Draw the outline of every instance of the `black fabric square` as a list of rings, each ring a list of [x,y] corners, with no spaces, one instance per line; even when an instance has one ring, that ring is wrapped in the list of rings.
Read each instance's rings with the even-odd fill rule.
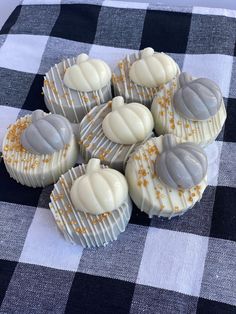
[[[97,26],[97,22],[100,10],[101,7],[96,5],[78,4],[63,4],[61,6],[61,10],[58,18],[51,32],[51,36],[59,37],[81,42],[92,43],[95,37],[96,30]]]
[[[73,272],[56,269],[49,267],[44,267],[39,265],[35,265],[23,263],[18,263],[16,267],[1,306],[0,313],[32,314],[35,313],[45,314],[50,313],[54,314],[63,313],[67,302],[70,289],[73,280],[74,274]]]
[[[37,207],[39,198],[42,190],[42,188],[33,188],[21,185],[21,184],[16,182],[15,180],[11,178],[6,169],[3,161],[1,161],[0,164],[0,201],[2,201],[19,204],[32,206]]]
[[[148,10],[146,14],[144,25],[142,38],[141,45],[141,49],[144,49],[146,47],[153,47],[157,51],[164,52],[185,53],[188,41],[188,38],[191,20],[191,14],[189,13],[172,12],[168,11],[162,11]]]
[[[43,75],[36,74],[34,79],[32,83],[28,92],[28,94],[24,103],[22,107],[22,109],[33,111],[33,110],[40,109],[46,112],[48,112],[48,108],[47,110],[44,100],[44,97],[42,93],[42,89],[44,77]]]
[[[236,196],[236,189],[229,187],[218,186],[216,189],[215,200],[213,212],[212,222],[210,236],[213,237],[236,241],[236,216],[235,212]],[[231,170],[234,171],[234,169]]]
[[[190,314],[195,313],[197,305],[198,298],[193,296],[180,293],[163,289],[142,285],[136,285],[133,298],[130,314],[136,314],[140,313],[151,314]]]
[[[115,279],[108,278],[89,275],[81,273],[76,273],[74,279],[68,300],[65,313],[81,313],[92,314],[96,313],[103,314],[109,314],[114,313],[119,314],[123,313],[125,314],[129,313],[130,308],[132,300],[135,284]]]
[[[236,21],[235,18],[230,18],[225,16],[213,15],[193,14],[191,24],[187,49],[187,53],[192,54],[219,54],[232,55],[234,54],[235,36]]]
[[[236,120],[236,99],[230,98],[229,97],[227,104],[227,118],[225,123],[224,134],[224,141],[227,142],[236,142],[235,122]]]
[[[23,34],[44,35],[49,35],[53,26],[55,22],[58,17],[60,10],[60,5],[43,5],[37,4],[39,5],[23,5],[21,9],[15,24],[10,29],[9,33],[14,34]]]
[[[139,50],[142,34],[146,11],[145,10],[131,9],[116,8],[108,7],[102,7],[99,17],[98,22],[96,34],[94,43],[107,46],[113,47],[117,47],[129,49],[135,49]]]
[[[15,269],[17,262],[9,261],[0,259],[0,306],[4,298],[6,291]]]
[[[15,8],[15,9],[4,24],[2,28],[1,30],[0,28],[0,35],[3,34],[8,34],[12,27],[16,22],[20,14],[20,13],[22,6],[20,5]]]
[[[197,311],[196,314],[235,314],[236,310],[236,308],[233,306],[228,304],[217,302],[218,301],[208,300],[203,298],[199,298],[197,307]]]
[[[133,202],[133,207],[132,214],[130,219],[130,223],[139,225],[148,226],[150,225],[151,220],[145,212],[141,212]]]
[[[1,84],[0,95],[0,104],[4,106],[14,107],[18,108],[22,108],[23,105],[27,97],[28,92],[33,81],[35,77],[35,74],[17,71],[4,68],[0,68],[0,80]]]

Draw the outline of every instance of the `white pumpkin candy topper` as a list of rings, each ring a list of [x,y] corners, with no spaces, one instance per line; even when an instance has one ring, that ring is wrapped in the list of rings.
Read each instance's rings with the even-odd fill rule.
[[[164,53],[155,53],[152,48],[145,48],[141,53],[141,58],[133,63],[130,69],[129,75],[132,81],[137,84],[150,88],[158,87],[161,83],[162,84],[166,83],[172,79],[177,75],[178,71],[178,67],[174,60],[170,57]]]
[[[130,145],[142,141],[149,135],[150,135],[154,126],[154,123],[152,115],[148,108],[143,105],[139,103],[133,103],[125,104],[123,97],[119,96],[112,99],[112,110],[104,119],[102,123],[103,133],[104,131],[105,136],[113,142],[121,144]]]
[[[127,200],[128,194],[128,186],[125,177],[119,172],[113,169],[107,168],[101,168],[99,159],[91,158],[88,163],[86,170],[86,174],[76,179],[73,184],[70,192],[70,196],[75,209],[88,213],[96,215],[101,214],[106,212],[110,212],[116,209],[123,204],[123,202]]]
[[[68,68],[66,70],[64,77],[64,84],[68,87],[75,90],[82,92],[89,92],[98,90],[102,88],[108,84],[111,78],[111,71],[108,65],[102,60],[89,58],[88,54],[81,53],[77,58],[75,64]]]

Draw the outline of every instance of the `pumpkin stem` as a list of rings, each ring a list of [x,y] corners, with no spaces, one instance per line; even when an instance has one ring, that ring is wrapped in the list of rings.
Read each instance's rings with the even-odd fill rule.
[[[179,76],[179,81],[180,87],[184,87],[185,85],[193,80],[191,75],[186,72],[182,72]]]
[[[87,54],[83,53],[79,55],[78,55],[76,59],[76,64],[79,64],[88,60],[89,58],[89,56]]]
[[[34,111],[33,112],[31,117],[32,121],[33,122],[34,122],[41,119],[45,116],[43,111],[39,109]]]
[[[118,97],[114,97],[112,101],[112,111],[114,111],[118,109],[119,107],[124,106],[124,100],[122,96],[116,96]]]
[[[177,142],[176,144],[176,140],[175,136],[174,136],[171,134],[166,134],[165,136],[164,134],[163,141],[163,149],[165,150],[169,150],[173,147],[176,146]]]
[[[91,158],[88,163],[87,165],[86,172],[87,174],[88,172],[88,174],[96,171],[100,169],[100,159],[95,158]]]
[[[143,50],[141,53],[141,58],[146,58],[144,57],[152,56],[154,53],[154,49],[149,47],[144,49]]]

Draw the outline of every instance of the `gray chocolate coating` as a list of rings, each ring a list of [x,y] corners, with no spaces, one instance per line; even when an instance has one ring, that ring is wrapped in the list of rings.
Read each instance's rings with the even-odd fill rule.
[[[193,80],[189,74],[183,72],[180,74],[179,79],[180,88],[175,92],[173,99],[173,104],[176,111],[185,118],[192,120],[206,120],[215,115],[219,111],[222,100],[222,95],[220,90],[216,83],[206,78],[199,78]]]
[[[178,144],[176,142],[175,136],[168,134],[163,137],[163,151],[157,158],[155,164],[155,170],[162,182],[171,187],[176,189],[179,188],[188,189],[200,183],[205,176],[207,171],[207,159],[206,155],[204,151],[199,145],[189,142]]]
[[[162,86],[158,86],[154,88],[150,88],[146,87],[136,84],[130,79],[129,74],[130,69],[132,65],[135,61],[139,60],[141,56],[141,51],[128,55],[121,61],[121,67],[118,63],[113,72],[113,84],[114,92],[115,96],[123,96],[126,103],[137,102],[142,104],[150,108],[151,105],[156,93],[162,88]],[[178,74],[180,71],[178,67]]]
[[[28,151],[32,153],[41,155],[46,154],[51,154],[64,148],[65,145],[69,143],[72,137],[73,131],[70,122],[65,118],[59,115],[55,114],[45,115],[43,111],[37,109],[32,115],[32,123],[25,130],[22,134],[21,139],[21,143],[24,148]]]
[[[111,104],[107,103],[96,107],[91,110],[84,118],[81,122],[80,125],[79,137],[80,141],[80,151],[82,155],[86,162],[91,158],[99,158],[102,163],[120,171],[123,171],[129,156],[135,149],[138,146],[144,142],[153,135],[153,133],[148,135],[148,137],[142,142],[130,145],[124,145],[113,142],[106,137],[103,131],[102,126],[102,122],[105,117],[111,110]]]
[[[112,98],[111,89],[110,83],[101,89],[97,91],[87,92],[79,92],[75,90],[71,89],[64,85],[63,81],[65,69],[71,66],[76,63],[76,58],[72,58],[61,61],[59,64],[54,65],[46,74],[44,78],[44,87],[43,85],[44,100],[47,107],[50,112],[59,114],[64,116],[70,121],[76,123],[80,122],[83,118],[94,106],[99,105],[108,101]]]

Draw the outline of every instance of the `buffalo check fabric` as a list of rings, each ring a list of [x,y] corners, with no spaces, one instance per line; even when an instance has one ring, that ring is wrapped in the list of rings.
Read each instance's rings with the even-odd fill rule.
[[[171,55],[178,63],[182,70],[191,72],[195,76],[204,76],[216,81],[221,87],[228,114],[225,126],[216,141],[205,149],[209,158],[209,184],[200,203],[181,217],[170,220],[156,218],[150,219],[134,206],[132,216],[126,231],[114,242],[103,248],[87,250],[66,242],[57,228],[48,206],[52,186],[34,189],[22,186],[9,177],[1,159],[0,166],[0,313],[177,313],[236,313],[236,103],[236,11],[195,7],[168,7],[145,3],[113,1],[69,1],[49,0],[39,1],[25,0],[16,8],[0,31],[0,144],[8,126],[18,118],[38,108],[46,110],[42,94],[43,74],[53,65],[62,59],[84,52],[93,57],[102,58],[113,68],[124,55],[151,46],[157,51],[163,51]]]

